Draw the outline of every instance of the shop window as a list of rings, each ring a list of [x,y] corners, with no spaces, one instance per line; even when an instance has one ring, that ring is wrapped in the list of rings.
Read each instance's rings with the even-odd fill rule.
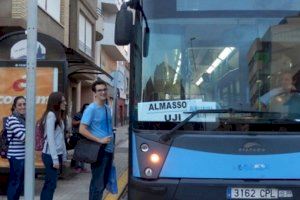
[[[81,13],[79,16],[79,49],[85,53],[90,56],[92,56],[92,25]]]
[[[57,21],[60,22],[60,6],[61,0],[38,0],[38,3],[39,7],[46,11],[47,13]]]

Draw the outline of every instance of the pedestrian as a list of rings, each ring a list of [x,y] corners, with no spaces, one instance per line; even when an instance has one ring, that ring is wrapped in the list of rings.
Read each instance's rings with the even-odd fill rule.
[[[107,87],[106,83],[100,80],[96,80],[92,85],[92,91],[94,92],[95,98],[94,102],[89,105],[84,112],[81,121],[79,131],[83,136],[102,145],[98,153],[98,157],[96,162],[91,164],[91,168],[92,176],[89,189],[89,200],[101,200],[105,188],[108,181],[108,178],[112,164],[114,149],[114,138],[112,128],[112,120],[110,108],[105,104],[107,99]]]
[[[73,117],[72,122],[72,137],[71,137],[73,141],[72,143],[75,143],[73,144],[74,146],[76,145],[78,140],[82,137],[80,133],[79,134],[79,129],[80,123],[83,113],[89,104],[87,103],[86,102],[81,108],[80,112],[76,113]],[[84,162],[76,161],[75,162],[75,172],[78,173],[84,172],[84,173],[89,171],[84,167]]]
[[[8,200],[18,200],[24,188],[24,175],[25,153],[25,119],[26,105],[26,101],[24,96],[17,96],[14,100],[11,110],[12,114],[8,117],[6,121],[5,128],[7,132],[7,136],[9,144],[8,148],[7,157],[9,160],[10,171],[7,195]]]
[[[66,147],[64,137],[64,123],[66,107],[66,102],[65,98],[61,92],[54,92],[50,94],[45,112],[43,114],[41,120],[44,126],[45,139],[42,156],[42,160],[44,164],[45,168],[45,180],[44,185],[41,192],[40,199],[43,200],[52,200],[56,188],[59,171],[62,167],[63,162],[66,161],[67,155]]]

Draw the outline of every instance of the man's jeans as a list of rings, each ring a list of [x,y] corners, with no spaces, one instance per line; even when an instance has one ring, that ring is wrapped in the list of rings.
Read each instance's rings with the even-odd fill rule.
[[[52,200],[56,188],[58,175],[59,171],[58,169],[53,168],[53,162],[51,156],[51,155],[43,153],[42,155],[42,159],[45,166],[46,175],[45,177],[45,181],[41,194],[40,199],[43,200]],[[59,161],[61,165],[62,159],[62,155],[58,155]]]
[[[12,156],[9,160],[10,166],[10,172],[8,188],[7,192],[7,196],[8,200],[18,200],[24,188],[24,167],[25,161],[24,159],[20,160],[16,159],[13,157]]]
[[[91,179],[89,191],[89,200],[101,200],[103,195],[103,192],[105,188],[108,181],[108,179],[112,163],[113,154],[112,153],[108,153],[103,150],[103,148],[101,148],[98,154],[97,162],[91,164],[92,179]]]

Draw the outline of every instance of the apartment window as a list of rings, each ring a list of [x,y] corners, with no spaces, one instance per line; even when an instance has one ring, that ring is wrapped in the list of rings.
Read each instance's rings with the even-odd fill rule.
[[[92,25],[81,13],[79,16],[79,49],[85,53],[90,56],[92,55]]]
[[[60,6],[61,0],[38,0],[38,4],[40,8],[41,7],[44,10],[52,17],[57,21],[60,22]]]

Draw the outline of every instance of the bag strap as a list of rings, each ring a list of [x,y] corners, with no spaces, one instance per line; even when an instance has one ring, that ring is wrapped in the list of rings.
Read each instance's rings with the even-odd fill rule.
[[[106,104],[105,106],[106,116],[107,130],[108,132],[109,130],[108,116],[107,112],[108,114]],[[113,131],[113,139],[112,137],[113,141],[114,147],[115,145],[115,140],[116,142],[115,138],[115,134],[113,130],[112,133]],[[111,168],[113,166],[114,156],[114,152],[112,155]]]
[[[108,116],[107,109],[106,105],[104,105],[105,107],[106,117],[107,131],[108,133],[109,131],[109,127],[108,124],[109,126],[108,121]]]
[[[107,107],[105,105],[106,116],[107,130],[107,132],[109,132],[109,128],[108,117]],[[115,146],[115,134],[113,130],[112,129],[113,135],[113,142]]]

